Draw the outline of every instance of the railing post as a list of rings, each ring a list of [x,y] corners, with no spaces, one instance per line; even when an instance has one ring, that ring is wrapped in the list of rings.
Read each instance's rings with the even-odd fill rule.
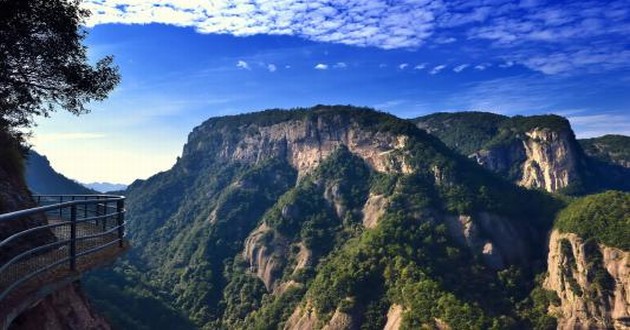
[[[123,248],[123,244],[124,228],[123,226],[124,222],[124,200],[120,200],[118,201],[117,202],[117,223],[118,229],[119,247]]]
[[[60,220],[63,219],[62,212],[62,208],[60,205],[59,210],[59,216]],[[59,202],[60,204],[63,203],[63,196],[60,196],[59,198]]]
[[[84,218],[87,218],[88,216],[88,204],[86,203],[84,205],[83,203]],[[87,202],[88,196],[85,196],[84,198],[85,202],[86,200]]]
[[[103,215],[103,219],[102,228],[103,232],[105,232],[107,227],[108,215],[107,202],[104,202],[103,210],[104,209]]]
[[[71,230],[70,237],[70,268],[72,271],[76,270],[76,214],[76,205],[71,205],[70,219],[71,221],[70,226]]]

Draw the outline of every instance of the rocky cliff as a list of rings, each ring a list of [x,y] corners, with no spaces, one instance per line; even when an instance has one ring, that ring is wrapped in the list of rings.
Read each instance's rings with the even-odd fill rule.
[[[81,330],[85,329],[100,330],[107,330],[111,329],[106,320],[95,311],[78,283],[73,283],[56,291],[40,301],[13,321],[9,329],[12,330],[37,330],[41,329],[52,330]]]
[[[548,267],[548,274],[544,283],[544,287],[557,293],[560,300],[559,306],[551,306],[550,313],[558,317],[558,328],[563,329],[578,329],[606,328],[625,329],[630,328],[630,252],[585,240],[572,233],[564,233],[554,230],[551,235],[549,244]]]
[[[630,240],[630,193],[616,192],[612,191],[576,199],[565,209],[560,212],[549,240],[548,268],[543,287],[556,293],[559,298],[558,302],[549,307],[549,312],[557,317],[559,329],[582,329],[603,328],[630,329]]]
[[[579,172],[577,154],[575,147],[575,138],[570,130],[555,131],[547,128],[536,128],[526,132],[518,139],[503,145],[483,149],[471,155],[479,164],[496,172],[503,174],[508,177],[513,177],[518,184],[525,187],[541,189],[551,192],[555,192],[567,187],[572,183],[579,180]]]
[[[414,119],[417,126],[438,137],[445,143],[464,155],[475,159],[479,164],[524,187],[542,189],[551,192],[563,192],[571,194],[583,194],[608,189],[630,190],[630,170],[624,166],[630,148],[627,137],[613,136],[577,141],[568,121],[562,117],[551,115],[524,117],[520,116],[510,117],[487,113],[473,112],[440,113]]]
[[[340,106],[320,106],[309,109],[276,110],[210,119],[193,130],[179,160],[172,169],[131,185],[128,190],[129,232],[135,245],[120,274],[191,320],[196,326],[217,329],[278,328],[308,329],[312,327],[349,328],[422,325],[461,328],[463,320],[481,328],[495,324],[525,326],[533,321],[519,316],[513,303],[523,299],[533,284],[534,274],[545,256],[541,248],[558,202],[546,195],[518,187],[500,179],[407,121],[369,109]],[[521,276],[522,289],[515,290],[502,282],[507,273]],[[391,306],[398,306],[389,321],[386,317]],[[99,296],[101,303],[113,297]]]

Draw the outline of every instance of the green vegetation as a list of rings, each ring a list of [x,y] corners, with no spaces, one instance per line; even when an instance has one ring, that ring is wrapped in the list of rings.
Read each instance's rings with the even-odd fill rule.
[[[621,135],[605,135],[600,137],[587,139],[582,139],[578,140],[586,154],[601,161],[617,164],[630,164],[630,137]]]
[[[272,110],[254,114],[211,119],[193,131],[182,157],[172,169],[131,185],[128,190],[129,232],[135,248],[113,273],[138,282],[137,287],[124,289],[123,295],[131,296],[129,303],[148,297],[160,303],[152,307],[179,311],[196,327],[211,329],[276,329],[283,326],[296,307],[310,305],[316,310],[321,323],[327,321],[337,309],[360,319],[362,329],[383,328],[387,311],[392,304],[401,304],[411,311],[403,316],[406,328],[430,325],[438,318],[454,328],[533,328],[535,324],[550,325],[542,309],[547,300],[534,299],[529,295],[536,284],[534,277],[542,268],[513,266],[509,271],[497,271],[486,267],[481,256],[455,241],[443,221],[446,216],[490,214],[497,215],[514,231],[526,233],[532,260],[544,260],[544,236],[562,202],[544,193],[519,188],[484,170],[412,124],[389,115],[363,108],[318,106],[312,109]],[[406,137],[405,147],[387,154],[403,160],[412,173],[376,173],[358,156],[342,145],[312,171],[299,178],[282,151],[274,156],[260,153],[251,158],[231,159],[221,156],[244,147],[245,139],[259,139],[267,148],[262,126],[286,122],[307,126],[317,125],[344,132],[348,127],[374,133]],[[287,285],[270,293],[252,270],[252,261],[243,253],[246,244],[274,262],[265,275],[270,286]],[[383,216],[375,229],[364,229],[362,210],[370,194],[376,194],[387,200]],[[115,310],[117,298],[89,286],[90,293],[106,308]],[[120,324],[131,324],[133,309],[128,314],[118,309]],[[257,228],[264,231],[255,242],[246,238]],[[271,150],[296,147],[277,142]],[[114,279],[96,274],[104,286]],[[320,136],[299,143],[321,143]],[[295,270],[301,261],[304,268]]]
[[[444,143],[450,147],[465,155],[469,155],[483,148],[498,132],[499,127],[502,122],[509,119],[507,117],[493,113],[479,112],[462,112],[458,113],[437,113],[417,118],[413,120],[419,127],[425,129],[430,133],[435,135]]]
[[[525,134],[534,129],[546,129],[566,138],[568,157],[573,159],[573,166],[569,169],[575,171],[568,186],[556,191],[562,195],[577,196],[608,190],[630,191],[630,138],[618,135],[610,135],[598,138],[578,141],[582,147],[576,143],[568,120],[557,115],[520,116],[508,117],[484,112],[461,112],[457,113],[439,113],[417,118],[412,121],[419,127],[436,136],[444,143],[464,156],[473,156],[484,161],[484,165],[509,181],[518,182],[523,176],[523,165],[526,159],[526,153],[522,142],[533,138]]]
[[[630,242],[627,237],[630,237],[630,193],[619,192],[615,191],[610,191],[580,198],[574,201],[566,208],[560,212],[554,226],[563,232],[574,233],[586,240],[593,239],[599,243],[625,250],[630,250]]]
[[[93,101],[104,100],[121,79],[111,56],[97,60],[94,66],[88,62],[87,47],[82,44],[88,33],[81,26],[90,12],[80,8],[80,1],[44,0],[32,0],[30,1],[0,1],[0,11],[3,15],[0,21],[0,81],[0,125],[14,128],[32,126],[34,117],[39,116],[45,117],[57,109],[64,109],[76,115],[89,112],[85,105]]]

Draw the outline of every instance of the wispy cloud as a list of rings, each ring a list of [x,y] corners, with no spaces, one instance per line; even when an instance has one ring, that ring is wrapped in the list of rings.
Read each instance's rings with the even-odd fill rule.
[[[329,66],[327,64],[319,63],[313,67],[315,68],[313,69],[320,70],[327,70]]]
[[[578,138],[587,138],[601,136],[607,134],[620,134],[630,136],[630,115],[625,113],[601,113],[603,114],[581,115],[571,115],[567,117],[576,133]]]
[[[249,65],[246,61],[240,60],[236,63],[236,67],[240,69],[243,69],[250,70],[250,66]]]
[[[88,26],[110,23],[137,24],[161,23],[194,28],[200,33],[227,34],[238,36],[249,36],[258,34],[298,36],[309,40],[365,47],[418,49],[427,43],[432,47],[449,47],[456,42],[484,50],[491,63],[503,59],[546,74],[559,74],[575,72],[612,70],[630,66],[630,53],[627,49],[630,33],[629,11],[627,0],[612,0],[603,5],[593,1],[551,2],[494,0],[490,1],[470,0],[428,1],[347,0],[332,2],[325,0],[288,0],[278,1],[256,0],[223,0],[211,1],[189,0],[86,0],[82,4],[94,14],[87,21]]]
[[[71,141],[78,140],[76,141],[84,140],[101,139],[106,137],[106,135],[102,133],[80,132],[66,132],[64,133],[59,133],[43,134],[37,135],[33,137],[34,140],[39,142],[46,141],[44,142],[65,141]]]
[[[475,70],[482,71],[486,69],[491,66],[489,63],[484,63],[476,65],[474,67]]]
[[[267,70],[270,72],[274,72],[277,71],[277,68],[275,64],[268,64],[267,66]]]
[[[433,75],[437,74],[443,70],[448,66],[446,65],[438,65],[431,69],[429,73],[432,75]]]
[[[340,62],[336,63],[333,67],[335,68],[342,69],[347,68],[348,65],[344,62]]]
[[[469,68],[469,64],[464,64],[457,66],[453,68],[453,71],[457,73],[459,73],[466,69],[468,66]]]
[[[407,68],[408,66],[409,68],[409,64],[407,63],[403,63],[401,64],[397,67],[401,70],[403,70]]]
[[[416,65],[414,68],[414,70],[422,70],[426,68],[428,63],[423,63]]]

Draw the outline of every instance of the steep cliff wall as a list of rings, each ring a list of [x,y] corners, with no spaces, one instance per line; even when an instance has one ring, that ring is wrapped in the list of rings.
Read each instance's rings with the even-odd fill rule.
[[[551,223],[554,200],[545,194],[516,187],[445,147],[440,141],[406,121],[372,110],[336,106],[290,111],[277,110],[211,119],[192,131],[181,157],[173,168],[128,188],[129,230],[138,248],[129,260],[129,272],[138,272],[137,278],[172,307],[186,314],[198,327],[243,329],[256,328],[358,327],[368,324],[386,325],[387,307],[398,304],[409,311],[397,324],[448,324],[456,328],[468,322],[482,328],[492,324],[525,323],[509,305],[523,298],[504,290],[497,273],[510,266],[521,269],[528,282],[533,276],[526,269],[544,257],[538,246]],[[441,300],[439,308],[429,306]],[[482,297],[477,293],[487,286]],[[426,288],[427,295],[418,294]]]
[[[345,146],[353,153],[364,159],[373,169],[383,172],[395,172],[410,173],[411,169],[403,157],[397,152],[405,148],[406,136],[368,130],[355,120],[342,116],[331,116],[326,118],[319,117],[316,121],[310,120],[290,120],[266,126],[255,123],[248,123],[238,127],[239,137],[230,138],[234,133],[235,126],[222,126],[220,122],[210,122],[198,127],[190,134],[189,142],[185,147],[182,157],[198,157],[202,155],[210,156],[219,161],[235,161],[252,164],[271,158],[283,157],[296,169],[301,177],[313,170],[326,158],[341,146]]]
[[[546,289],[555,291],[560,299],[560,305],[550,307],[550,313],[558,317],[558,326],[562,329],[576,329],[607,328],[626,329],[630,328],[630,252],[587,241],[572,233],[564,233],[554,230],[551,235],[549,244],[548,267],[548,274],[543,285]]]
[[[58,290],[45,298],[23,313],[13,321],[9,329],[12,330],[38,330],[42,329],[51,330],[81,330],[85,329],[96,330],[109,330],[110,326],[104,318],[95,312],[78,283],[74,283]]]
[[[520,185],[525,187],[542,189],[553,193],[567,187],[579,178],[578,162],[575,138],[570,130],[553,130],[546,128],[536,128],[526,132],[518,139],[505,145],[488,148],[473,154],[478,163],[483,166],[512,178]]]

